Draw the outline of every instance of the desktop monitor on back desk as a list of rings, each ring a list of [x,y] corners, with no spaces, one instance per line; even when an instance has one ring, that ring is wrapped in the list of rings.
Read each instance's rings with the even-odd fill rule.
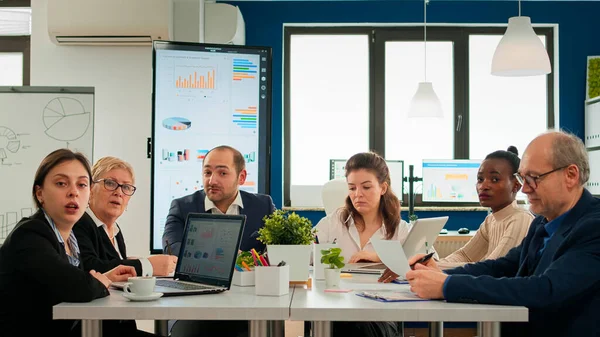
[[[478,170],[481,164],[481,160],[454,159],[455,160],[438,160],[424,159],[422,169],[423,202],[465,203],[479,203],[476,187]]]

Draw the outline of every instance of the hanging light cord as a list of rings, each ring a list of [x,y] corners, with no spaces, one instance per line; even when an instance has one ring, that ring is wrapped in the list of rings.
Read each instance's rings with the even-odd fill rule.
[[[425,63],[424,70],[424,81],[427,82],[427,33],[426,29],[427,21],[427,13],[426,15],[427,10],[426,10],[429,0],[424,0],[424,59],[425,57],[424,62]]]

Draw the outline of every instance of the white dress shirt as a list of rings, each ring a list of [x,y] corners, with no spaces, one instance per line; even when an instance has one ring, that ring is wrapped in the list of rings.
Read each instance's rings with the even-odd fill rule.
[[[360,251],[375,251],[371,242],[372,239],[386,239],[386,229],[384,224],[374,233],[364,247],[360,248],[360,237],[351,214],[346,220],[348,228],[340,218],[341,209],[335,212],[321,219],[316,226],[319,243],[332,243],[334,240],[342,250],[341,254],[344,258],[344,261],[349,261],[352,256]],[[396,240],[403,244],[406,239],[411,227],[411,225],[403,220],[401,220],[391,240]]]
[[[93,220],[96,225],[103,228],[109,239],[113,238],[111,241],[120,258],[123,259],[122,255],[119,249],[118,244],[116,240],[116,236],[120,231],[119,227],[115,223],[112,227],[112,233],[109,233],[109,230],[106,224],[103,223],[100,219],[96,217],[92,210],[89,207],[86,211],[87,213]],[[142,275],[137,276],[153,276],[153,268],[151,262],[146,258],[137,258],[140,260],[142,268]]]
[[[242,200],[241,195],[238,190],[236,197],[225,213],[224,213],[205,195],[205,211],[211,211],[212,214],[219,214],[236,215],[240,215],[240,210],[244,208]]]

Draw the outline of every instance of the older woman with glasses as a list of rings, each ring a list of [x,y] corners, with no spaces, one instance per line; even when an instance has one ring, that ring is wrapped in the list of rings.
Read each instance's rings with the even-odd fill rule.
[[[120,159],[113,157],[103,157],[92,167],[92,186],[90,196],[89,207],[86,212],[73,228],[75,234],[79,243],[82,258],[85,268],[103,272],[111,269],[121,264],[135,267],[138,276],[165,276],[171,274],[175,269],[177,257],[168,255],[156,255],[146,258],[128,258],[123,234],[117,220],[127,208],[130,199],[136,192],[134,171],[130,164]]]

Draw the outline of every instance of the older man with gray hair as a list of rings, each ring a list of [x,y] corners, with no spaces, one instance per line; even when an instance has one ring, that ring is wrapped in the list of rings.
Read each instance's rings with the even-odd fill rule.
[[[418,264],[406,276],[411,286],[411,290],[421,297],[445,299],[449,302],[461,302],[524,306],[529,307],[529,322],[504,324],[502,328],[502,336],[570,336],[574,337],[600,336],[598,317],[600,310],[600,200],[594,197],[584,187],[590,175],[589,159],[584,145],[580,138],[562,131],[550,131],[535,138],[526,149],[516,177],[521,183],[530,204],[530,212],[537,214],[524,241],[504,257],[494,260],[489,260],[442,272],[432,259],[425,265]],[[414,256],[408,262],[413,263],[421,257]]]

